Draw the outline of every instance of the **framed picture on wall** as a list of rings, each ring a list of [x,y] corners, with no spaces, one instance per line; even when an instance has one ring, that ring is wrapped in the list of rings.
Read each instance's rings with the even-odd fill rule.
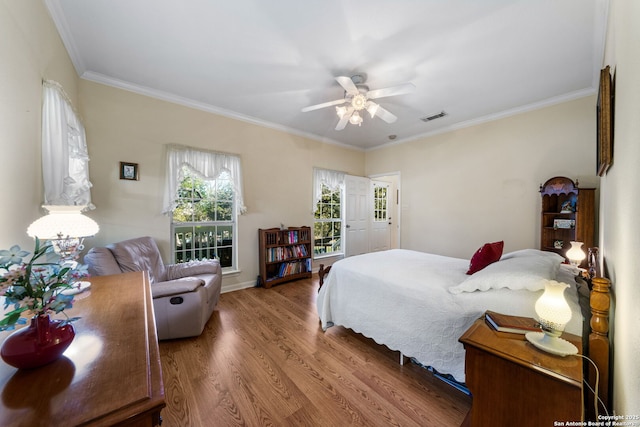
[[[138,164],[136,163],[120,162],[120,179],[129,180],[138,180],[139,178]]]
[[[608,66],[601,70],[597,107],[597,172],[598,176],[604,176],[612,163],[613,131],[613,108],[612,83],[610,71],[610,67]]]

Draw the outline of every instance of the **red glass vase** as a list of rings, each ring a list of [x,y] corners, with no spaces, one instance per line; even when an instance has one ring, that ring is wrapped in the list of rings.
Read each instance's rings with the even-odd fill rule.
[[[20,369],[27,369],[34,368],[48,364],[58,359],[72,342],[75,336],[75,332],[72,325],[59,320],[50,320],[49,315],[40,315],[32,318],[30,325],[13,333],[3,342],[0,354],[3,360],[8,364]]]

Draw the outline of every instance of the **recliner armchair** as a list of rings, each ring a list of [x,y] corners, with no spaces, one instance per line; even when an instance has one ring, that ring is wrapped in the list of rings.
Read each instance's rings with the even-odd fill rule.
[[[136,271],[149,271],[158,339],[162,340],[200,335],[220,298],[222,275],[221,267],[218,260],[207,260],[165,265],[162,260],[156,242],[150,237],[140,237],[101,247],[92,247],[84,257],[84,261],[91,275],[100,276]]]

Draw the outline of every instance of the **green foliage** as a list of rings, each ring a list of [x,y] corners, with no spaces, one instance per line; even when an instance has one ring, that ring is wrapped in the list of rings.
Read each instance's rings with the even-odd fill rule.
[[[190,222],[232,221],[233,217],[233,189],[228,174],[224,173],[214,181],[206,180],[184,167],[184,177],[179,187],[178,194],[177,206],[173,213],[173,221],[177,223]]]
[[[340,190],[332,191],[326,186],[322,185],[322,194],[321,199],[318,203],[315,213],[315,219],[339,219],[341,216],[341,194]]]
[[[234,191],[229,174],[224,172],[216,180],[209,180],[205,179],[185,166],[183,170],[184,177],[181,182],[178,192],[177,207],[173,212],[174,234],[175,247],[174,252],[174,262],[187,262],[195,260],[218,258],[223,268],[233,266],[232,256],[233,252]]]
[[[337,252],[341,251],[341,230],[342,226],[341,215],[341,190],[331,191],[327,186],[323,185],[321,199],[318,203],[314,216],[315,217],[314,226],[314,253],[319,254]]]

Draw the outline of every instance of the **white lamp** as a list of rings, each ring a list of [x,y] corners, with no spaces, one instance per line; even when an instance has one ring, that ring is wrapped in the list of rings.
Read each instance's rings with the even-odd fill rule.
[[[545,290],[543,294],[535,303],[535,310],[538,316],[543,332],[529,332],[525,335],[526,339],[536,347],[544,351],[557,355],[564,356],[578,353],[576,346],[560,337],[572,315],[571,310],[564,297],[564,290],[570,286],[566,283],[558,282],[554,280],[549,280],[545,282]]]
[[[32,237],[37,237],[42,240],[51,240],[55,250],[64,259],[71,259],[78,252],[84,248],[83,243],[84,238],[95,235],[99,230],[98,223],[82,214],[82,210],[87,206],[61,206],[49,205],[44,207],[49,213],[33,222],[27,229],[27,234]]]
[[[349,121],[351,124],[361,126],[363,120],[362,118],[357,111],[355,111],[350,118]]]
[[[578,267],[581,263],[586,257],[586,256],[582,248],[583,243],[575,241],[570,241],[571,247],[566,253],[567,258],[570,260],[571,265]]]
[[[367,98],[364,94],[360,93],[356,95],[352,99],[351,103],[353,107],[356,111],[359,111],[365,108],[367,103]]]

